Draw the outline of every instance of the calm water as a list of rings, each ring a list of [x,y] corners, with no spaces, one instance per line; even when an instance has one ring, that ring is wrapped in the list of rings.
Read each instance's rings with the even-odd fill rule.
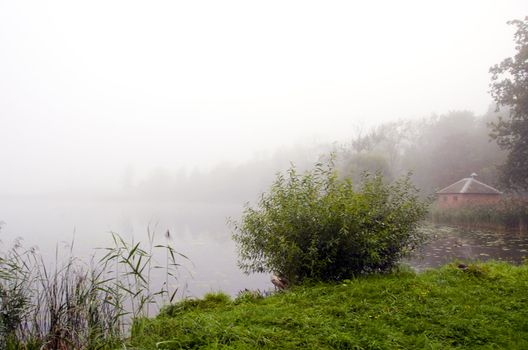
[[[186,296],[200,296],[207,292],[222,290],[233,295],[244,288],[266,290],[272,287],[267,275],[244,275],[236,266],[236,251],[225,220],[229,217],[238,218],[243,206],[223,203],[214,204],[165,202],[97,201],[79,200],[19,199],[0,199],[0,220],[5,222],[0,233],[0,240],[7,246],[19,236],[23,239],[26,246],[38,246],[40,250],[50,261],[54,259],[56,246],[61,248],[75,237],[74,254],[87,258],[99,247],[109,246],[111,242],[110,231],[118,232],[129,240],[146,240],[148,227],[157,233],[157,243],[165,243],[163,233],[169,230],[173,238],[172,245],[178,251],[188,256],[191,263],[183,261],[179,284]],[[446,227],[427,226],[427,230],[432,240],[410,262],[417,270],[441,265],[454,259],[496,259],[520,262],[524,256],[528,256],[528,236],[515,233],[501,233],[486,231],[468,231]]]
[[[186,255],[191,262],[180,259],[183,267],[180,271],[179,288],[187,296],[200,296],[207,292],[222,290],[232,295],[245,288],[266,290],[272,287],[268,275],[244,275],[236,266],[236,248],[230,237],[231,233],[225,222],[228,217],[237,218],[242,210],[242,206],[222,203],[216,204],[164,202],[97,201],[77,200],[21,199],[0,199],[0,221],[4,222],[0,234],[0,239],[5,247],[18,237],[22,238],[25,246],[37,246],[48,261],[54,261],[56,246],[66,255],[68,245],[74,236],[74,254],[88,260],[97,248],[111,246],[111,232],[117,232],[129,241],[147,241],[147,227],[156,232],[156,243],[165,244],[164,233],[169,230],[172,237],[172,246],[179,252]],[[163,262],[164,255],[158,259]]]
[[[514,263],[521,263],[525,257],[528,257],[528,234],[510,231],[471,230],[459,228],[435,225],[427,225],[425,229],[429,236],[429,242],[408,262],[419,271],[429,267],[438,267],[455,259],[469,261],[477,260],[484,261],[492,259],[507,261]]]

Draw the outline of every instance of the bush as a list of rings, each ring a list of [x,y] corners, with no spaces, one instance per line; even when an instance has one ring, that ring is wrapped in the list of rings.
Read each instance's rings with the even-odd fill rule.
[[[297,173],[295,167],[290,168],[286,175],[279,174],[268,193],[262,194],[255,209],[246,204],[241,220],[233,223],[234,232],[233,237],[237,244],[239,252],[239,265],[246,273],[259,272],[275,272],[295,284],[307,279],[316,280],[339,280],[359,274],[390,270],[400,259],[419,245],[423,240],[423,236],[417,229],[418,223],[427,213],[427,205],[419,199],[417,189],[411,184],[408,176],[389,184],[385,183],[381,175],[364,175],[360,185],[356,190],[349,179],[339,179],[332,160],[325,164],[317,163],[314,169],[303,174]]]

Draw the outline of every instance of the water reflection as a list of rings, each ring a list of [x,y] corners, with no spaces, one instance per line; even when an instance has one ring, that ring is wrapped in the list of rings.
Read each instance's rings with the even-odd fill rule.
[[[189,257],[190,262],[183,260],[179,282],[182,293],[186,296],[194,296],[199,297],[208,292],[222,290],[234,296],[242,289],[268,289],[272,287],[267,275],[244,275],[237,266],[236,248],[231,238],[231,233],[225,222],[228,217],[238,218],[243,206],[230,203],[186,203],[166,201],[136,201],[57,200],[28,198],[0,199],[0,219],[6,222],[0,233],[0,239],[7,247],[18,237],[22,238],[26,247],[37,245],[47,261],[54,261],[57,243],[63,252],[69,251],[65,247],[75,235],[74,255],[88,260],[97,248],[110,246],[112,241],[110,232],[117,232],[128,242],[132,241],[147,243],[147,226],[157,233],[154,244],[166,244],[164,234],[169,229],[172,237],[171,245],[178,251]],[[159,260],[164,261],[164,255]]]
[[[418,270],[422,270],[426,268],[440,266],[456,259],[461,260],[477,260],[484,261],[492,259],[506,261],[514,263],[521,263],[525,257],[528,257],[528,234],[509,231],[497,231],[466,229],[446,226],[434,225],[425,225],[423,229],[427,232],[429,239],[422,249],[406,262]]]

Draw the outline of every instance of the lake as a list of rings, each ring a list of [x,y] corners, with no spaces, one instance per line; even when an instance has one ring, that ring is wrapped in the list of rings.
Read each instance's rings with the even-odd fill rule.
[[[179,285],[181,296],[198,297],[208,292],[221,290],[233,295],[246,288],[263,290],[272,287],[268,275],[245,275],[238,268],[236,262],[236,248],[231,238],[231,232],[226,223],[228,217],[238,218],[242,211],[242,205],[219,203],[208,204],[200,203],[184,203],[161,201],[139,201],[63,200],[43,198],[0,198],[0,221],[4,222],[0,234],[0,238],[4,247],[8,246],[18,237],[22,238],[25,247],[37,246],[47,261],[54,261],[57,246],[62,256],[68,252],[68,246],[74,238],[74,254],[87,260],[98,248],[112,246],[111,232],[116,232],[123,236],[128,242],[147,241],[147,229],[155,233],[155,244],[166,244],[164,233],[169,230],[171,237],[171,244],[175,250],[187,256],[189,260],[179,259],[183,266],[180,270]]]
[[[477,260],[484,261],[492,259],[497,260],[506,261],[518,264],[522,262],[525,257],[528,257],[528,234],[517,231],[497,231],[473,229],[428,224],[423,227],[429,238],[427,243],[411,258],[406,261],[418,271],[428,268],[440,266],[454,260],[460,260],[469,261]]]
[[[245,288],[267,290],[272,287],[268,275],[245,275],[237,268],[236,249],[231,237],[231,232],[226,223],[228,217],[236,218],[240,216],[242,205],[225,203],[183,203],[164,201],[75,200],[40,198],[10,198],[0,199],[0,221],[4,221],[0,234],[4,247],[9,245],[18,237],[22,238],[25,246],[37,246],[48,261],[53,261],[57,246],[62,253],[67,250],[66,246],[74,239],[74,254],[88,259],[95,249],[111,245],[111,232],[117,232],[130,241],[147,241],[147,228],[156,233],[156,243],[165,243],[164,233],[169,229],[172,239],[171,244],[177,251],[186,255],[190,261],[180,260],[183,265],[178,282],[182,296],[199,297],[208,292],[221,290],[233,295]],[[501,232],[465,230],[442,226],[426,225],[430,239],[420,252],[407,261],[418,270],[439,266],[454,259],[505,260],[519,263],[528,253],[528,235],[522,235],[515,232]]]

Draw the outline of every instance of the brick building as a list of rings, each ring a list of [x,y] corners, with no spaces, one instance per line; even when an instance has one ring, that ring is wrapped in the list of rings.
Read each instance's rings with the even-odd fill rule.
[[[502,193],[496,189],[475,179],[476,175],[474,172],[470,177],[462,179],[436,192],[438,198],[437,203],[440,208],[455,208],[468,205],[480,205],[497,203],[500,199]]]

